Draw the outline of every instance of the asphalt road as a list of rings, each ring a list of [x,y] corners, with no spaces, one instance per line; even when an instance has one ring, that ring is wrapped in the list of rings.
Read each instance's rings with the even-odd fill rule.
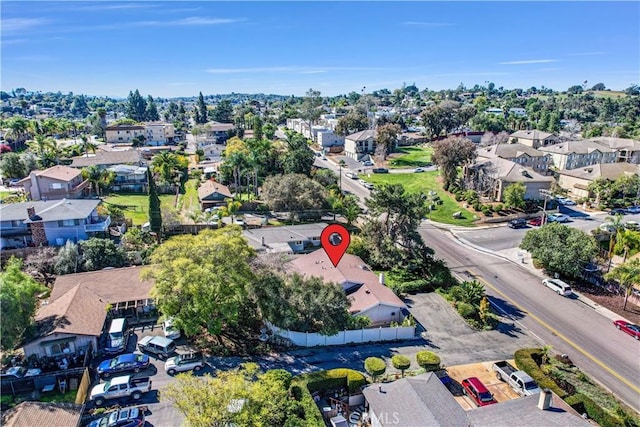
[[[640,343],[612,327],[612,319],[603,316],[575,298],[561,297],[541,285],[540,278],[522,266],[496,256],[477,251],[454,240],[449,232],[429,225],[422,225],[420,232],[427,244],[435,250],[436,256],[445,260],[454,273],[464,280],[478,279],[484,282],[492,303],[511,316],[518,325],[553,347],[555,351],[569,355],[576,365],[606,387],[627,404],[640,413]]]

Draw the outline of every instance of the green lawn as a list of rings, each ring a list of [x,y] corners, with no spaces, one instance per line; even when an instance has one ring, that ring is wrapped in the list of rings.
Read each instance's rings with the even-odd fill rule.
[[[3,200],[9,196],[15,193],[11,192],[5,191],[0,191],[0,200]]]
[[[426,194],[430,191],[435,191],[443,202],[443,205],[437,205],[435,210],[430,213],[430,219],[443,223],[470,227],[474,225],[474,214],[471,212],[460,207],[452,196],[451,196],[442,189],[440,183],[435,180],[439,173],[437,170],[432,172],[418,173],[388,174],[373,174],[369,177],[364,175],[361,178],[374,184],[401,184],[408,192],[413,193],[421,192]],[[452,214],[459,211],[462,212],[462,218],[458,219],[453,219]]]
[[[389,165],[390,168],[402,168],[428,166],[431,162],[431,157],[433,150],[431,147],[421,146],[415,146],[411,147],[401,147],[397,149],[397,152],[403,153],[403,154],[390,160]]]
[[[113,204],[123,209],[126,218],[131,219],[134,225],[141,225],[148,222],[148,195],[144,194],[112,194],[104,198],[105,204]],[[175,209],[175,195],[160,195],[161,209]]]
[[[198,184],[199,186],[199,181],[195,179],[191,179],[186,182],[185,187],[185,194],[180,195],[178,205],[182,213],[183,212],[188,212],[192,210],[200,210],[199,200],[197,190]]]

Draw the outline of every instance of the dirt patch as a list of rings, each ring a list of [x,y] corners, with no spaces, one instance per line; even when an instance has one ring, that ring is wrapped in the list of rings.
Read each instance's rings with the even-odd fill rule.
[[[587,284],[577,284],[573,287],[583,295],[602,306],[623,317],[635,324],[640,324],[640,307],[630,301],[628,301],[626,310],[623,309],[624,303],[624,297],[612,294],[596,286]]]

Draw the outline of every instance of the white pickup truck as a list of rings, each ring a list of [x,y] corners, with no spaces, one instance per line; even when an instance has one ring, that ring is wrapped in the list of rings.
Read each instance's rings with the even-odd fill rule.
[[[496,373],[496,377],[500,380],[507,382],[513,389],[521,395],[524,396],[532,395],[540,393],[540,389],[532,378],[523,371],[518,370],[506,361],[495,362],[492,368]]]
[[[130,375],[125,376],[115,377],[110,381],[99,384],[93,387],[90,394],[90,400],[95,402],[96,406],[101,406],[105,400],[127,397],[137,400],[145,393],[151,390],[152,380],[148,377],[138,378],[134,378]]]

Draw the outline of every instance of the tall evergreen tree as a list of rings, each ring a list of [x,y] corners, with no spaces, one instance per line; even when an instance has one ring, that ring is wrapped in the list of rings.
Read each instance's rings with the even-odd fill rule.
[[[195,111],[195,116],[194,118],[197,124],[202,124],[206,123],[208,119],[207,108],[202,92],[200,92]]]
[[[140,94],[138,89],[134,92],[130,92],[128,96],[128,102],[126,107],[127,111],[127,117],[138,122],[144,121],[146,116],[146,102]]]
[[[218,122],[225,123],[233,123],[233,106],[229,100],[222,100],[217,104],[212,113],[212,119]]]
[[[148,95],[146,103],[146,108],[145,112],[146,120],[149,121],[159,121],[160,117],[158,112],[157,107],[151,95]]]
[[[160,235],[162,227],[162,218],[161,213],[160,200],[158,196],[156,186],[150,168],[148,168],[147,173],[149,193],[149,219],[150,227],[151,231],[156,233],[158,242],[160,242]]]

